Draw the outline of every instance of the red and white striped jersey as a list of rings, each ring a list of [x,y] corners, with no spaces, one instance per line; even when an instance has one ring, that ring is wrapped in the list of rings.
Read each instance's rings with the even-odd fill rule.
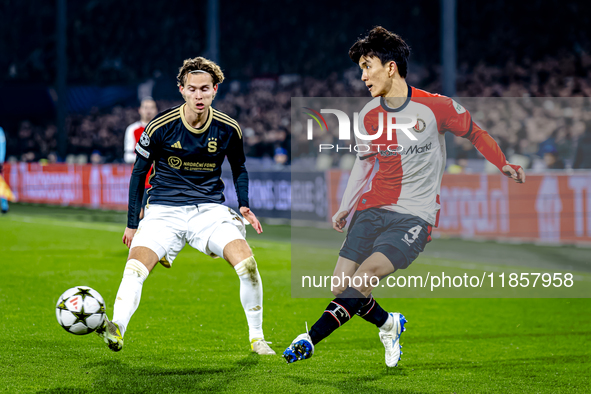
[[[134,163],[136,158],[135,148],[140,139],[141,134],[143,133],[146,126],[143,122],[137,121],[128,126],[125,133],[124,146],[124,161],[127,163]],[[145,188],[150,188],[149,180],[152,170],[151,168],[146,177]]]
[[[369,151],[358,153],[351,175],[338,212],[345,210],[350,212],[355,208],[359,210],[375,207],[417,216],[437,227],[440,207],[440,188],[446,162],[446,150],[444,134],[448,131],[459,137],[468,138],[484,157],[500,169],[508,162],[499,147],[491,136],[472,121],[470,113],[462,106],[450,98],[436,94],[432,94],[409,86],[408,96],[404,104],[398,108],[394,109],[387,106],[384,98],[379,97],[372,100],[365,106],[359,115],[359,132],[364,135],[375,135],[379,128],[380,113],[384,123],[382,136],[372,141],[367,141],[356,137],[357,145],[370,145]],[[408,123],[410,117],[417,117],[415,126],[407,129],[416,140],[411,139],[403,130],[394,129],[391,140],[387,140],[386,125],[388,113],[395,113],[393,123]],[[377,158],[379,167],[366,192],[363,191],[372,173]]]
[[[145,128],[146,124],[142,123],[141,121],[137,121],[128,126],[125,133],[124,146],[124,161],[127,163],[134,163],[136,158],[135,147],[141,135]]]

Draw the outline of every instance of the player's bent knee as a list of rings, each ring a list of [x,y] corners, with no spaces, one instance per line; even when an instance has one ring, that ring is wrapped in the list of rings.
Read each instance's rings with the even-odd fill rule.
[[[235,239],[227,244],[223,249],[223,253],[224,259],[234,266],[239,263],[248,259],[253,256],[252,251],[246,240],[242,239]]]
[[[128,258],[128,262],[134,260],[145,266],[148,271],[150,272],[158,262],[158,255],[151,249],[147,247],[141,246],[136,246],[131,249]]]

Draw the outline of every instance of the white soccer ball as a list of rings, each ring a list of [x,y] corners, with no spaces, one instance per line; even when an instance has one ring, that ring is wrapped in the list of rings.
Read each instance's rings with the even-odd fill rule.
[[[73,334],[80,335],[84,335],[93,332],[102,325],[105,319],[105,310],[104,301],[102,297],[98,292],[91,288],[86,286],[76,286],[66,291],[60,296],[56,305],[56,316],[59,324],[67,331]]]

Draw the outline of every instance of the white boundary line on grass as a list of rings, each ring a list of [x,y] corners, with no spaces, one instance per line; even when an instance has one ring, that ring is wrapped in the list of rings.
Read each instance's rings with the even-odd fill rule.
[[[74,228],[78,228],[101,231],[114,232],[124,232],[124,225],[117,226],[113,225],[107,225],[103,223],[87,223],[63,220],[49,218],[45,217],[41,218],[29,216],[17,216],[11,215],[10,217],[6,217],[6,219],[17,222],[27,223],[34,224],[49,224],[59,226]]]

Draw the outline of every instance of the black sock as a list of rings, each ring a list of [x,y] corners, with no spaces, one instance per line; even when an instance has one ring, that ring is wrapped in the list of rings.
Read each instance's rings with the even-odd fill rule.
[[[366,301],[366,299],[361,292],[349,287],[330,303],[320,318],[312,327],[309,332],[311,338],[314,345],[328,336],[357,313]]]
[[[377,327],[381,327],[387,320],[389,315],[375,300],[371,294],[367,302],[360,309],[357,313],[362,318],[371,323],[376,325]]]

